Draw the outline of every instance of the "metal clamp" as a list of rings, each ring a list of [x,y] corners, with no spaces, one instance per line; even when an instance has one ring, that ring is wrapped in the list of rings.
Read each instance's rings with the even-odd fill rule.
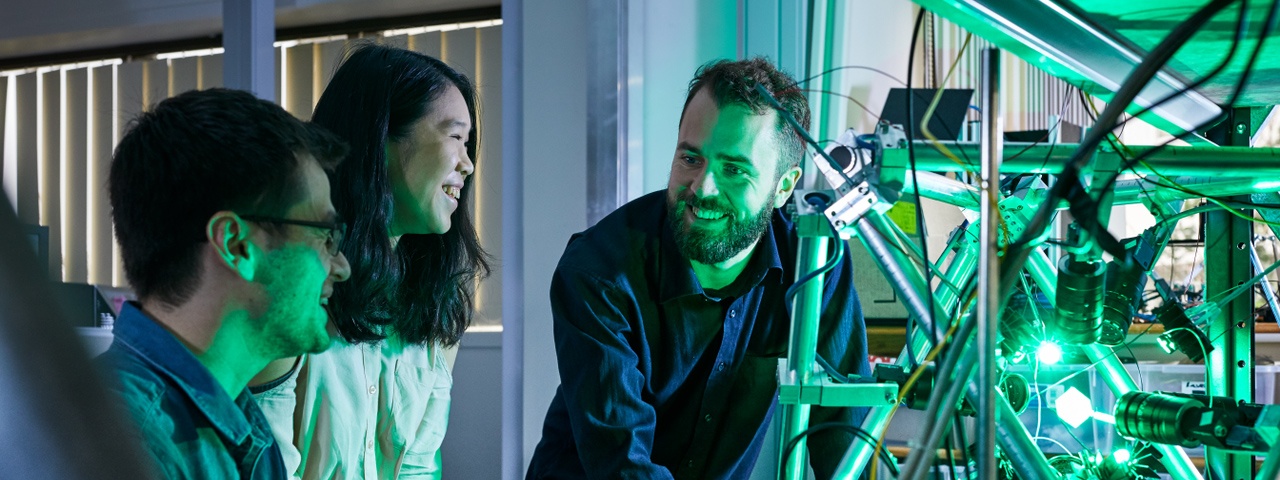
[[[819,382],[812,384],[800,384],[788,371],[786,358],[780,358],[778,367],[779,403],[783,405],[816,405],[828,407],[864,407],[891,406],[897,401],[899,386],[895,383],[859,383],[853,384],[833,382],[827,374],[819,375],[815,378]]]

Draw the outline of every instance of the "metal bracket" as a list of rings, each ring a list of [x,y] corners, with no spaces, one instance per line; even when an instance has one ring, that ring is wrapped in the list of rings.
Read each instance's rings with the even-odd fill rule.
[[[850,384],[833,382],[828,375],[823,374],[816,377],[817,384],[800,384],[789,374],[786,358],[780,358],[778,367],[779,403],[783,405],[817,405],[827,407],[860,407],[891,406],[896,403],[900,387],[894,383],[862,383]]]

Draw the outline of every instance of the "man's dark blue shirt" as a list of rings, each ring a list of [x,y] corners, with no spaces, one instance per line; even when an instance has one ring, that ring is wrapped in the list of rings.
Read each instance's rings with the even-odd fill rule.
[[[792,223],[777,210],[737,281],[716,292],[701,287],[687,259],[679,253],[667,221],[666,191],[659,191],[634,200],[570,240],[552,279],[551,296],[555,337],[561,383],[549,409],[540,441],[527,474],[529,478],[652,478],[723,479],[748,477],[758,456],[775,407],[778,359],[786,356],[790,321],[784,293],[794,280],[796,237]],[[825,278],[818,352],[843,372],[869,375],[864,322],[852,282],[850,256],[846,256]],[[829,477],[854,438],[847,433],[828,430],[810,437],[811,462],[819,478]],[[814,407],[810,424],[829,422],[860,424],[866,409]]]
[[[99,359],[101,366],[116,378],[110,384],[126,410],[133,418],[145,449],[154,460],[161,478],[176,479],[235,478],[259,480],[287,478],[280,450],[266,420],[246,388],[233,400],[197,358],[169,332],[133,304],[126,304],[114,326],[114,342]]]

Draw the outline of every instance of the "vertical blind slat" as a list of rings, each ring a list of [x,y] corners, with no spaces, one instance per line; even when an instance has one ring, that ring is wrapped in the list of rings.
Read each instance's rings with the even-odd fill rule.
[[[89,193],[87,173],[88,125],[88,69],[80,68],[65,71],[65,103],[64,118],[65,132],[62,141],[64,153],[62,192],[63,210],[62,226],[64,242],[64,281],[82,283],[88,282],[88,235],[87,214]]]
[[[62,70],[53,70],[39,74],[40,91],[39,150],[37,158],[39,172],[40,224],[47,226],[49,233],[49,278],[58,279],[63,278],[64,272],[62,257],[63,251],[61,203],[61,171],[62,151],[61,146],[63,106],[62,99]]]
[[[88,282],[93,284],[114,285],[112,259],[114,244],[107,183],[112,151],[115,141],[114,99],[115,95],[115,65],[108,65],[91,69],[90,86],[91,95],[88,114],[90,120],[88,158],[88,248]]]
[[[142,112],[146,101],[146,96],[144,92],[145,79],[143,62],[128,62],[117,66],[116,95],[116,113],[115,142],[123,137],[129,127],[131,121]],[[124,272],[124,268],[119,248],[114,248],[113,255],[114,284],[120,286],[127,286],[128,282]]]
[[[498,267],[501,263],[501,241],[503,236],[501,206],[503,202],[501,140],[503,136],[501,83],[502,79],[502,62],[500,52],[502,41],[500,28],[496,27],[477,28],[479,40],[475,81],[480,98],[480,122],[484,135],[480,147],[474,182],[477,205],[476,212],[477,228],[483,248],[493,256],[495,263],[495,273],[480,285],[476,298],[477,318],[501,325],[502,314],[502,278]]]
[[[303,44],[288,48],[284,56],[286,64],[284,68],[286,85],[285,90],[285,98],[281,98],[281,105],[294,116],[304,120],[310,120],[314,104],[313,85],[312,76],[314,68],[314,44]]]
[[[16,111],[15,119],[16,137],[16,195],[17,201],[16,209],[20,221],[25,224],[40,225],[38,154],[38,146],[37,125],[38,119],[37,74],[33,72],[16,76],[14,80]]]

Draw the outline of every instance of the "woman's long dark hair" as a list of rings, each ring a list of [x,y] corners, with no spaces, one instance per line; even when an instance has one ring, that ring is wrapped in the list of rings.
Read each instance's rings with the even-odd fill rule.
[[[403,235],[394,248],[389,237],[393,203],[386,156],[388,143],[407,138],[413,125],[430,111],[433,103],[450,84],[458,88],[468,108],[472,126],[466,146],[468,156],[475,162],[480,141],[475,87],[468,78],[437,59],[411,51],[374,44],[356,46],[337,69],[314,110],[312,121],[334,132],[349,143],[351,155],[330,174],[333,202],[338,212],[350,225],[342,250],[352,266],[349,281],[337,283],[328,309],[342,337],[352,343],[379,341],[393,335],[411,344],[438,343],[448,346],[456,345],[472,320],[472,302],[477,282],[490,273],[489,258],[479,242],[470,211],[473,181],[465,184],[449,231],[443,234]]]

